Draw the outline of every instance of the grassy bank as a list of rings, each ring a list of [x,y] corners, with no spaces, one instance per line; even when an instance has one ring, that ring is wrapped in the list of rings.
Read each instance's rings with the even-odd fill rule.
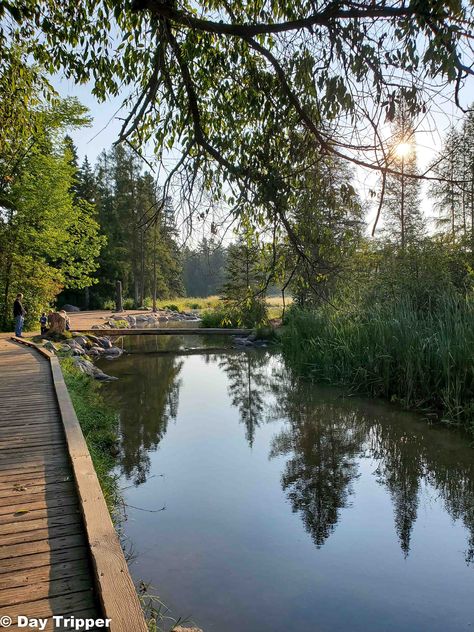
[[[92,458],[109,510],[113,515],[120,499],[120,494],[116,478],[112,473],[115,463],[114,455],[116,451],[118,422],[116,414],[107,407],[103,401],[100,392],[100,385],[75,367],[70,357],[61,358],[61,366],[65,381]]]
[[[354,391],[399,402],[406,408],[419,409],[436,414],[442,421],[463,426],[474,432],[474,307],[470,302],[448,298],[438,303],[434,310],[418,311],[407,301],[373,306],[362,312],[352,313],[348,310],[336,310],[328,306],[316,311],[291,310],[282,338],[283,349],[288,361],[298,372],[315,380],[347,385]]]

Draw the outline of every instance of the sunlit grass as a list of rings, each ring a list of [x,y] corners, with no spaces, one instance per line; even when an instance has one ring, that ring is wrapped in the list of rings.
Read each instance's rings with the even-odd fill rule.
[[[178,297],[165,300],[160,300],[157,304],[160,309],[169,306],[176,306],[181,311],[199,310],[210,311],[219,309],[221,306],[219,295],[213,295],[206,297]],[[283,310],[283,302],[281,296],[267,297],[266,302],[268,309],[269,318],[280,318]],[[284,300],[287,307],[292,303],[291,297]]]

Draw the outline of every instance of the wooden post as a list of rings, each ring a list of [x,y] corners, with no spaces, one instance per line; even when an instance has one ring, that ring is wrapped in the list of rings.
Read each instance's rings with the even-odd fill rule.
[[[84,306],[85,310],[89,310],[90,304],[90,288],[88,287],[87,286],[84,290]]]
[[[116,283],[116,296],[115,300],[116,304],[116,310],[117,312],[121,312],[123,311],[122,290],[122,285],[121,281],[117,280]]]

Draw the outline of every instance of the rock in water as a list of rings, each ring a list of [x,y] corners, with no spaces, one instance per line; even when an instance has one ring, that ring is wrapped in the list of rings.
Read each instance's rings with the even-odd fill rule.
[[[83,348],[88,348],[88,346],[90,346],[87,338],[83,336],[75,336],[77,337],[73,338],[72,342],[77,344],[81,346]]]
[[[105,337],[101,337],[96,339],[97,344],[99,345],[105,349],[110,349],[112,346],[112,344],[109,338]]]
[[[118,347],[111,347],[107,349],[105,349],[105,353],[106,357],[118,357],[123,354],[122,350]]]
[[[79,356],[73,358],[74,363],[77,368],[91,377],[98,380],[103,381],[111,381],[119,379],[112,376],[107,375],[92,363],[88,360]]]

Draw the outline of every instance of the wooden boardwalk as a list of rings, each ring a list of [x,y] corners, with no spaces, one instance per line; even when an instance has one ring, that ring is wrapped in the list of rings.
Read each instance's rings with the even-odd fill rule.
[[[36,351],[0,337],[0,624],[4,616],[12,617],[13,624],[9,629],[20,629],[15,624],[19,615],[37,618],[49,618],[46,630],[72,629],[53,624],[52,615],[60,615],[94,619],[111,617],[110,631],[145,631],[146,626],[126,565],[108,514],[104,516],[105,503],[94,472],[90,473],[91,461],[73,411],[69,413],[61,399],[70,398],[57,385],[63,379],[54,373],[60,368]]]

